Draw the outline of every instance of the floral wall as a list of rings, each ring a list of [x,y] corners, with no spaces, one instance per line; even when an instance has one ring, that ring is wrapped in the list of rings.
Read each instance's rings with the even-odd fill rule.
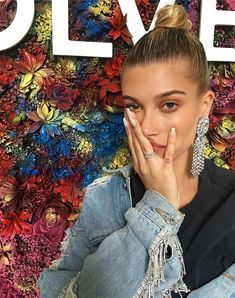
[[[130,158],[125,132],[122,122],[122,97],[120,87],[120,70],[125,57],[132,45],[131,36],[126,26],[126,16],[122,16],[117,0],[69,0],[69,34],[71,40],[108,41],[114,44],[113,59],[52,56],[52,19],[51,1],[36,1],[36,13],[32,27],[21,43],[9,50],[0,52],[0,225],[0,297],[39,297],[36,281],[43,267],[48,266],[52,260],[60,256],[60,242],[64,239],[66,229],[72,226],[79,215],[84,195],[84,188],[96,178],[104,174],[102,167],[114,169],[125,165]],[[210,63],[211,71],[211,87],[216,96],[211,116],[211,125],[205,152],[206,157],[211,159],[218,165],[235,171],[235,63]],[[7,28],[14,18],[17,4],[14,0],[0,0],[0,30]],[[228,47],[235,47],[235,27],[220,27],[215,30],[215,46]],[[185,7],[193,25],[193,31],[198,34],[200,18],[200,0],[195,0],[176,1]],[[156,0],[136,0],[145,28],[149,26],[158,3]],[[235,10],[235,0],[218,0],[217,9]]]

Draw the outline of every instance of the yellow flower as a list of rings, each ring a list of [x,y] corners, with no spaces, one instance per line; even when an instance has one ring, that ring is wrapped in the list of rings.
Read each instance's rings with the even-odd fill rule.
[[[97,68],[99,62],[99,58],[96,57],[91,59],[89,64],[87,68],[87,73],[91,73],[96,72],[98,73],[101,72],[98,68],[98,66]]]
[[[65,116],[64,118],[63,116],[62,123],[63,124],[64,124],[73,128],[77,128],[75,127],[79,124],[75,119],[74,121],[71,117],[70,119],[70,116]]]
[[[224,117],[220,123],[220,124],[217,129],[218,132],[221,137],[226,139],[229,138],[230,135],[235,132],[235,124],[230,118],[226,117]]]
[[[37,34],[37,41],[44,44],[51,40],[52,30],[52,11],[50,6],[49,5],[45,5],[43,10],[38,17],[35,22],[35,27],[34,27]]]
[[[104,16],[105,15],[110,15],[112,13],[111,6],[111,1],[107,0],[102,0],[104,1],[98,1],[100,2],[94,5],[95,6],[90,7],[90,12],[96,16],[100,16],[102,19]]]
[[[32,277],[32,279],[31,280],[27,280],[25,277],[25,281],[24,279],[20,285],[20,283],[16,284],[16,287],[22,291],[22,292],[27,293],[31,291],[36,288],[36,277]]]
[[[59,75],[65,76],[67,77],[71,77],[75,76],[76,70],[76,64],[74,58],[59,58],[59,60],[55,67],[55,68]]]
[[[18,70],[24,74],[21,77],[20,87],[20,91],[23,93],[27,93],[28,91],[33,90],[33,95],[37,93],[40,90],[43,83],[44,79],[53,74],[53,70],[46,68],[43,67],[44,60],[45,62],[46,55],[42,54],[39,54],[35,56],[31,54],[24,49],[22,52],[22,60],[18,61],[15,62],[15,65]],[[32,97],[32,93],[30,96]]]
[[[230,63],[230,67],[234,74],[235,74],[235,63]]]
[[[59,110],[52,107],[43,102],[40,107],[37,107],[37,111],[35,112],[29,112],[27,116],[32,120],[35,122],[28,128],[27,132],[29,133],[33,133],[39,129],[40,128],[41,128],[40,133],[45,136],[47,134],[51,135],[53,138],[56,133],[56,135],[60,135],[60,131],[58,127],[60,126],[61,122],[61,116],[59,116]]]
[[[217,166],[222,167],[225,165],[224,159],[223,161],[221,158],[217,157],[213,159],[214,162]]]
[[[204,154],[205,158],[210,158],[210,156],[212,149],[209,145],[208,143],[207,143],[204,148]]]
[[[92,143],[88,141],[89,140],[85,138],[81,138],[79,145],[77,150],[78,150],[81,155],[87,155],[91,152],[93,148],[93,144]]]
[[[41,120],[45,123],[49,123],[58,120],[59,112],[58,108],[57,110],[52,107],[53,108],[48,108],[48,105],[44,103],[42,103],[41,107],[38,107],[37,110],[37,114],[40,119]]]
[[[214,159],[220,156],[221,152],[213,147],[208,143],[207,142],[204,148],[204,154],[205,158],[210,159]]]
[[[111,169],[115,169],[120,168],[124,166],[128,163],[130,157],[130,153],[128,149],[126,148],[121,148],[121,150],[120,148],[111,162],[110,161],[109,168]]]

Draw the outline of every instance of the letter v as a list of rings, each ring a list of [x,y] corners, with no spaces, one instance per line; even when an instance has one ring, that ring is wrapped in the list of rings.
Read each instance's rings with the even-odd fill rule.
[[[127,15],[127,25],[128,29],[132,36],[132,40],[134,44],[145,34],[149,32],[145,30],[143,23],[138,10],[135,0],[118,0],[123,15]],[[174,4],[175,0],[160,0],[151,24],[149,30],[150,32],[154,27],[154,26],[156,19],[156,14],[159,9],[168,4]]]

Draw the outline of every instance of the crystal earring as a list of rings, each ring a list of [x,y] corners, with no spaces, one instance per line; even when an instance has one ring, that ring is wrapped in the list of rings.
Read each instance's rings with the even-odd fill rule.
[[[199,119],[197,126],[196,135],[193,145],[192,165],[191,172],[192,176],[195,177],[199,175],[203,169],[204,167],[204,156],[203,152],[206,139],[205,135],[207,132],[209,128],[209,118],[206,116],[204,116]]]

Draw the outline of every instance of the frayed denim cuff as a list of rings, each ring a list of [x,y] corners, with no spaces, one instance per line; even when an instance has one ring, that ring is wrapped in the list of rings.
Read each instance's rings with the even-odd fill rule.
[[[181,224],[184,218],[184,214],[177,210],[161,195],[157,192],[148,189],[145,193],[143,198],[137,204],[135,208],[129,208],[124,216],[139,239],[146,249],[148,249],[153,238],[157,236],[160,231],[164,230],[166,234],[171,235],[176,235]]]

